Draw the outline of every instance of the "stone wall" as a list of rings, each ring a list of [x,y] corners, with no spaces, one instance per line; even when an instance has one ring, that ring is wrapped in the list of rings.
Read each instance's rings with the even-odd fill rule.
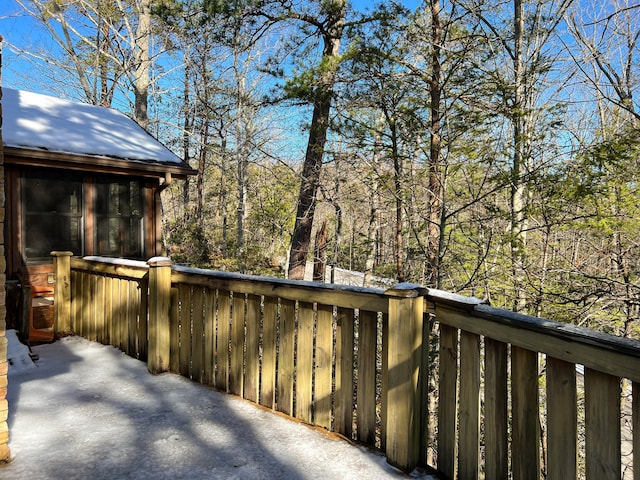
[[[4,231],[5,213],[5,183],[3,150],[2,131],[2,77],[1,73],[2,57],[2,36],[0,36],[0,463],[8,461],[10,457],[10,453],[8,443],[9,435],[7,419],[8,419],[8,404],[7,397],[8,375],[6,324],[6,292],[5,288],[6,278],[6,265]]]

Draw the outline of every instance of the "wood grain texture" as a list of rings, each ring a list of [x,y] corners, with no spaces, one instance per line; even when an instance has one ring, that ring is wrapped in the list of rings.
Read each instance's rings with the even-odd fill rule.
[[[246,367],[244,387],[244,398],[252,401],[258,403],[259,397],[259,389],[260,355],[259,348],[260,326],[260,307],[261,297],[253,295],[248,295],[247,302],[246,325]]]
[[[376,435],[376,363],[377,341],[377,314],[373,312],[361,311],[359,321],[358,348],[357,422],[357,439],[371,445],[375,445]]]
[[[232,307],[231,338],[231,353],[230,376],[230,392],[243,397],[244,385],[244,350],[246,311],[246,298],[244,293],[233,292]]]
[[[295,335],[296,313],[295,302],[288,300],[281,300],[280,307],[280,329],[278,366],[277,379],[277,410],[289,415],[293,415],[294,393],[294,377]]]
[[[353,367],[354,363],[354,312],[352,309],[338,308],[336,322],[336,355],[335,388],[335,412],[334,427],[335,431],[342,434],[348,438],[352,438],[353,430],[353,386],[354,372]]]
[[[620,417],[620,378],[586,368],[584,373],[585,395],[585,424],[586,438],[585,442],[586,470],[586,480],[619,480],[621,476],[621,440]]]
[[[480,416],[480,337],[475,334],[463,331],[460,335],[460,382],[459,443],[458,470],[460,478],[472,480],[479,478]]]
[[[263,316],[263,351],[260,404],[271,409],[275,406],[276,380],[276,349],[278,317],[278,299],[274,297],[264,297]]]
[[[539,426],[538,373],[538,353],[517,347],[511,347],[512,377],[512,467],[514,479],[530,480],[536,480],[540,479],[540,456],[539,452],[540,440]]]
[[[552,480],[568,480],[577,478],[577,406],[576,365],[548,356],[546,360],[547,374],[547,435],[548,439],[547,460],[547,479]]]
[[[315,369],[315,424],[331,430],[332,424],[332,397],[333,351],[333,307],[325,305],[318,305],[317,310],[317,321]]]
[[[220,290],[217,295],[218,301],[218,318],[217,322],[218,330],[216,352],[216,364],[215,387],[223,391],[229,391],[229,355],[230,333],[230,311],[231,305],[230,294],[228,291]]]
[[[313,411],[313,406],[312,402],[313,394],[313,358],[314,354],[313,350],[314,340],[314,315],[313,304],[307,303],[299,302],[298,307],[298,329],[296,379],[296,402],[295,417],[306,423],[312,423]]]
[[[192,334],[191,285],[180,284],[178,288],[180,302],[179,323],[179,373],[187,378],[191,378],[191,356]]]
[[[508,437],[508,402],[507,391],[508,379],[507,375],[508,347],[505,343],[485,338],[485,389],[484,422],[485,434],[485,478],[508,478],[508,456],[509,452]]]
[[[204,341],[203,368],[204,382],[208,385],[215,386],[215,357],[216,311],[217,307],[215,290],[207,288],[204,293],[204,306],[205,312],[204,323]]]
[[[204,323],[204,292],[202,287],[197,287],[192,289],[192,352],[191,356],[192,368],[192,379],[200,383],[204,383]]]
[[[440,329],[439,362],[439,391],[438,414],[438,461],[437,468],[448,478],[456,478],[457,456],[457,434],[458,392],[457,388],[458,382],[458,329],[441,324]]]

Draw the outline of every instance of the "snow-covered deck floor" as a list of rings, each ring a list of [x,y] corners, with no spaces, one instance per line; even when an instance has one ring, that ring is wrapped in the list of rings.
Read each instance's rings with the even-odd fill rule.
[[[40,358],[35,369],[11,368],[9,376],[9,421],[12,462],[0,468],[0,476],[3,480],[24,479],[290,479],[375,479],[408,477],[387,464],[383,456],[284,418],[235,397],[217,392],[174,374],[150,375],[145,364],[128,357],[116,349],[74,337],[68,337],[53,344],[34,347]],[[413,477],[432,478],[415,471]]]

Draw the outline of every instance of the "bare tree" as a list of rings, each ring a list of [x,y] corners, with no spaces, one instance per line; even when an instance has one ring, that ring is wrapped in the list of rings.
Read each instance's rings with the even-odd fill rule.
[[[516,311],[524,311],[527,306],[526,273],[527,267],[527,235],[529,228],[527,211],[529,202],[527,184],[531,174],[535,170],[533,147],[536,134],[536,123],[540,107],[536,102],[543,86],[542,81],[552,60],[547,51],[549,41],[570,5],[572,0],[554,2],[513,0],[510,17],[510,24],[500,25],[490,11],[496,6],[463,2],[459,3],[476,17],[486,32],[486,37],[502,55],[496,57],[503,63],[490,73],[500,89],[499,100],[501,104],[498,111],[506,117],[511,125],[511,161],[509,173],[510,185],[509,205],[510,219],[510,247],[512,278],[514,286],[514,292],[512,308]]]
[[[110,106],[116,89],[133,94],[132,107],[134,119],[144,128],[148,128],[149,121],[147,109],[150,80],[149,68],[153,60],[150,51],[150,43],[152,32],[152,16],[150,0],[78,0],[72,3],[55,0],[17,0],[18,4],[30,15],[41,23],[64,53],[64,60],[55,57],[55,52],[31,52],[34,56],[67,71],[78,83],[87,101],[95,105]]]
[[[572,265],[576,275],[584,279],[583,288],[575,291],[572,295],[590,296],[602,310],[601,317],[611,324],[622,318],[621,327],[616,329],[621,335],[632,336],[640,317],[640,288],[637,281],[638,245],[633,231],[637,228],[638,193],[633,173],[637,167],[638,138],[637,131],[640,125],[637,96],[633,95],[638,89],[640,24],[637,14],[637,5],[622,1],[617,1],[604,5],[596,2],[584,5],[566,17],[577,48],[571,50],[579,78],[583,79],[585,87],[581,92],[583,99],[589,99],[595,107],[595,120],[591,136],[582,140],[582,153],[574,169],[585,184],[578,200],[609,234],[603,237],[602,231],[591,230],[587,241],[592,242],[600,258],[590,263]],[[588,279],[598,277],[598,286],[592,285]],[[617,228],[607,229],[608,224]]]
[[[640,23],[637,18],[637,5],[631,5],[627,2],[614,1],[608,6],[613,7],[614,12],[607,15],[603,14],[603,18],[588,18],[583,8],[566,16],[571,31],[581,51],[574,53],[575,65],[581,75],[596,91],[596,95],[626,114],[617,116],[621,119],[626,116],[635,123],[640,123],[640,114],[634,92],[638,86],[638,62],[637,57],[640,52]],[[600,4],[599,7],[604,10],[604,5]],[[601,10],[591,13],[597,15]]]

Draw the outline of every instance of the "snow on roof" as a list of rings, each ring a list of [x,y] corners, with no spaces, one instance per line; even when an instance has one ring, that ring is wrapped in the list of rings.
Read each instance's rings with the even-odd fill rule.
[[[155,139],[130,118],[116,110],[62,99],[29,92],[2,88],[2,138],[5,146],[44,150],[61,153],[94,156],[104,156],[126,160],[182,164],[181,159]]]

